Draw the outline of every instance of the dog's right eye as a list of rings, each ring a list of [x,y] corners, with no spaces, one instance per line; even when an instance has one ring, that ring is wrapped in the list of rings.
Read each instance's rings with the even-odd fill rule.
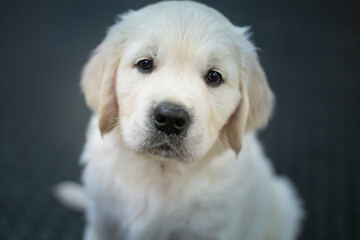
[[[152,60],[148,59],[142,59],[144,60],[140,60],[137,64],[137,67],[140,72],[147,73],[152,71],[153,69],[153,64]]]

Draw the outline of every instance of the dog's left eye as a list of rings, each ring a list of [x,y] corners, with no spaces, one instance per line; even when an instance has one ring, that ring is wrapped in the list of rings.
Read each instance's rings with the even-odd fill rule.
[[[152,60],[148,59],[142,59],[144,60],[140,60],[137,64],[137,68],[138,66],[139,71],[147,73],[147,72],[151,72],[153,69],[153,64]]]
[[[221,84],[223,80],[222,77],[222,76],[219,72],[215,71],[209,71],[206,78],[206,83],[211,86],[216,86]]]

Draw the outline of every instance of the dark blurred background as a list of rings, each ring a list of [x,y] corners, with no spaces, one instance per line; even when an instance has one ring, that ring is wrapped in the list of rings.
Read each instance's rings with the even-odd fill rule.
[[[360,80],[359,60],[360,54],[360,22],[359,1],[279,1],[257,1],[247,0],[239,1],[216,0],[205,2],[216,8],[238,25],[251,25],[255,42],[260,49],[261,61],[277,98],[277,107],[273,119],[267,129],[260,136],[277,172],[287,176],[293,181],[303,201],[307,214],[300,239],[304,240],[345,239],[360,239],[360,96],[359,92]],[[112,24],[116,14],[123,12],[130,8],[137,9],[149,3],[145,1],[5,1],[0,1],[0,78],[1,84],[0,121],[0,239],[12,240],[19,239],[81,239],[84,220],[82,215],[69,211],[57,203],[52,195],[52,186],[66,179],[78,180],[81,172],[78,161],[84,140],[85,130],[90,113],[85,104],[79,88],[80,71],[91,51],[104,37],[107,27]]]

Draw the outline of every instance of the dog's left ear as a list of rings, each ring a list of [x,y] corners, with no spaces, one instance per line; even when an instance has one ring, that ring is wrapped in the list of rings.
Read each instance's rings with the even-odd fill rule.
[[[245,133],[251,131],[255,131],[266,126],[271,116],[274,104],[274,96],[269,86],[264,72],[259,62],[255,47],[249,40],[246,32],[249,28],[237,28],[237,33],[240,39],[239,45],[241,57],[241,72],[242,72],[239,86],[241,94],[241,99],[239,104],[232,116],[230,117],[227,130],[230,145],[238,154],[241,149],[242,138]]]

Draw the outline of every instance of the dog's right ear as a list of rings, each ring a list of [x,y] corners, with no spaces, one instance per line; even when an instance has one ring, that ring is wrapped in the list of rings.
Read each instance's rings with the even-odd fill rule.
[[[116,125],[118,118],[118,107],[116,93],[116,73],[117,67],[120,61],[120,49],[118,45],[121,41],[116,33],[118,30],[116,24],[114,27],[110,28],[104,40],[94,51],[89,61],[85,66],[82,74],[81,85],[83,91],[85,95],[86,102],[93,111],[99,114],[99,127],[102,135],[103,135],[111,131]]]

